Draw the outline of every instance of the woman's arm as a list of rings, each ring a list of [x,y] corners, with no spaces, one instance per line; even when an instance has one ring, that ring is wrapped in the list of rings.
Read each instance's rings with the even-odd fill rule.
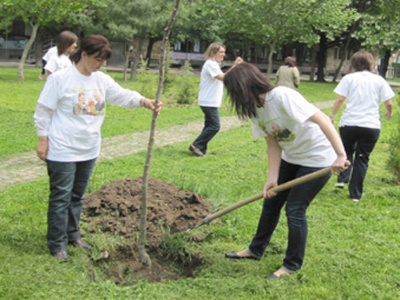
[[[336,100],[335,100],[333,108],[330,115],[330,119],[333,124],[334,118],[335,116],[338,111],[343,104],[346,99],[346,97],[341,95],[338,95]]]
[[[222,74],[220,74],[214,77],[215,78],[219,80],[223,81],[225,76],[228,72],[239,64],[243,62],[243,59],[241,57],[237,57],[235,61],[234,65],[232,65],[232,67],[227,70],[228,71]]]
[[[384,103],[386,110],[386,119],[389,120],[391,119],[392,114],[392,110],[393,104],[391,99],[388,100],[384,102]]]
[[[265,137],[267,144],[267,151],[269,164],[268,175],[268,179],[264,187],[264,197],[273,197],[276,193],[269,191],[272,187],[278,186],[279,170],[281,162],[281,158],[282,150],[278,142],[272,137],[267,136]]]
[[[315,123],[319,126],[330,142],[335,151],[337,155],[337,159],[335,161],[332,166],[332,174],[338,174],[347,168],[345,165],[347,157],[340,137],[338,133],[332,123],[326,115],[320,111],[319,111],[307,120]]]

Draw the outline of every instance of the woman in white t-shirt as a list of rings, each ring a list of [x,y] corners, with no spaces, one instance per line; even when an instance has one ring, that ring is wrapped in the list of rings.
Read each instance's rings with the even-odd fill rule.
[[[68,67],[72,65],[72,63],[69,57],[73,52],[77,46],[78,37],[72,32],[68,31],[63,31],[58,35],[57,40],[57,55],[54,55],[49,59],[44,67],[47,73],[47,77],[53,73]]]
[[[202,110],[205,116],[205,120],[204,127],[201,133],[189,147],[189,150],[193,152],[195,155],[200,157],[206,154],[209,141],[217,134],[220,129],[220,120],[218,108],[221,106],[223,94],[223,83],[222,81],[225,75],[221,69],[219,64],[224,60],[226,48],[222,43],[215,42],[210,44],[204,55],[205,62],[202,68],[200,82],[198,99],[198,103]],[[239,56],[232,67],[232,68],[243,61]]]
[[[226,258],[239,259],[261,259],[275,229],[278,223],[282,207],[286,204],[286,213],[289,231],[286,255],[281,268],[266,278],[276,278],[300,269],[303,263],[308,229],[307,224],[306,211],[311,202],[329,179],[329,175],[307,182],[277,194],[271,191],[273,187],[321,169],[330,166],[333,174],[338,174],[345,169],[346,155],[338,133],[326,115],[313,105],[308,102],[301,94],[294,90],[283,86],[274,87],[265,78],[258,68],[248,63],[242,63],[225,76],[224,83],[233,107],[241,119],[251,118],[254,137],[264,137],[267,143],[267,150],[269,166],[268,173],[268,179],[264,187],[264,204],[257,231],[248,249],[237,252],[230,252],[225,254]]]
[[[353,165],[338,176],[337,188],[344,188],[349,182],[349,195],[353,202],[358,202],[361,198],[363,190],[363,184],[368,168],[369,157],[373,150],[375,145],[379,138],[381,125],[380,116],[380,102],[383,102],[386,109],[386,119],[389,120],[392,114],[392,108],[393,104],[391,99],[395,94],[385,79],[377,74],[371,73],[374,69],[374,60],[372,54],[366,51],[360,51],[353,55],[350,62],[351,73],[346,75],[340,82],[334,91],[338,95],[331,113],[331,120],[334,121],[334,117],[345,101],[347,106],[343,111],[339,125],[339,131],[347,154],[347,158]]]
[[[37,153],[39,158],[46,161],[48,173],[50,178],[50,198],[48,212],[48,226],[47,241],[51,254],[61,261],[69,261],[67,250],[68,244],[90,249],[89,245],[80,238],[79,224],[84,194],[97,158],[99,154],[101,142],[101,129],[106,113],[105,99],[112,104],[127,108],[143,107],[154,110],[155,106],[154,100],[147,99],[137,92],[124,89],[109,76],[99,71],[104,64],[112,55],[112,47],[105,37],[98,35],[93,35],[84,38],[78,51],[71,56],[75,64],[68,68],[58,71],[49,77],[39,97],[36,110],[34,114],[35,124],[39,138]],[[96,110],[97,104],[101,104],[101,110]]]

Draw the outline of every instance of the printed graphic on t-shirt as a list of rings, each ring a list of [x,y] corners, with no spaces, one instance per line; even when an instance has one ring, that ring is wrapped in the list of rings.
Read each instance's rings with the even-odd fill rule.
[[[77,95],[77,102],[74,106],[73,113],[79,115],[88,115],[95,116],[104,115],[105,111],[105,102],[102,98],[99,92],[95,91],[80,91]]]
[[[294,140],[296,136],[288,129],[282,129],[281,127],[276,120],[271,121],[267,122],[260,121],[258,124],[261,129],[269,136],[274,138],[279,142],[283,141],[284,142],[289,142]]]

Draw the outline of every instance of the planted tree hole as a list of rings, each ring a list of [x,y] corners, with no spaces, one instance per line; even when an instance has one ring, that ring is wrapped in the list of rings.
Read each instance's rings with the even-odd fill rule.
[[[173,185],[151,177],[148,182],[148,189],[146,250],[152,261],[151,269],[141,263],[137,245],[139,237],[142,199],[142,177],[135,179],[128,178],[104,185],[97,191],[86,195],[83,210],[82,224],[84,230],[91,233],[104,235],[104,241],[115,235],[120,238],[117,244],[105,245],[92,250],[92,276],[104,276],[118,284],[125,285],[135,284],[140,278],[151,282],[175,279],[194,276],[194,270],[204,263],[200,254],[192,251],[195,247],[196,242],[202,242],[206,237],[206,227],[197,230],[193,233],[186,233],[187,230],[192,228],[203,221],[212,212],[209,200],[196,193],[182,190]]]

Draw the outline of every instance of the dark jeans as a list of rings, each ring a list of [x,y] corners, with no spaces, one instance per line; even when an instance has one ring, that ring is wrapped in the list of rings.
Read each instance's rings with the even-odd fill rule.
[[[79,162],[59,162],[47,160],[47,166],[50,182],[50,195],[48,211],[48,225],[47,242],[51,253],[54,254],[61,251],[66,251],[68,242],[80,239],[80,232],[79,228],[80,216],[83,204],[83,196],[85,192],[97,159]]]
[[[273,197],[268,199],[264,199],[263,207],[256,234],[255,235],[248,250],[252,255],[258,258],[262,258],[265,250],[268,245],[279,220],[282,207],[286,202],[286,213],[288,224],[288,245],[283,263],[283,267],[293,271],[299,270],[302,266],[304,258],[308,231],[308,227],[306,213],[308,207],[313,199],[324,186],[330,178],[331,174],[312,180],[282,192]],[[281,163],[278,183],[281,184],[294,179],[319,170],[322,168],[305,167],[288,163],[282,160]]]
[[[347,156],[347,159],[351,162],[351,166],[341,173],[338,177],[338,182],[349,183],[349,194],[351,199],[360,199],[363,191],[363,184],[368,168],[369,157],[375,146],[375,145],[379,138],[380,134],[380,129],[375,129],[363,127],[351,126],[345,126],[339,128],[340,133]]]
[[[220,128],[220,120],[219,111],[217,107],[206,107],[200,106],[205,116],[205,120],[204,127],[200,135],[196,139],[192,144],[206,155],[208,142],[219,132]]]

